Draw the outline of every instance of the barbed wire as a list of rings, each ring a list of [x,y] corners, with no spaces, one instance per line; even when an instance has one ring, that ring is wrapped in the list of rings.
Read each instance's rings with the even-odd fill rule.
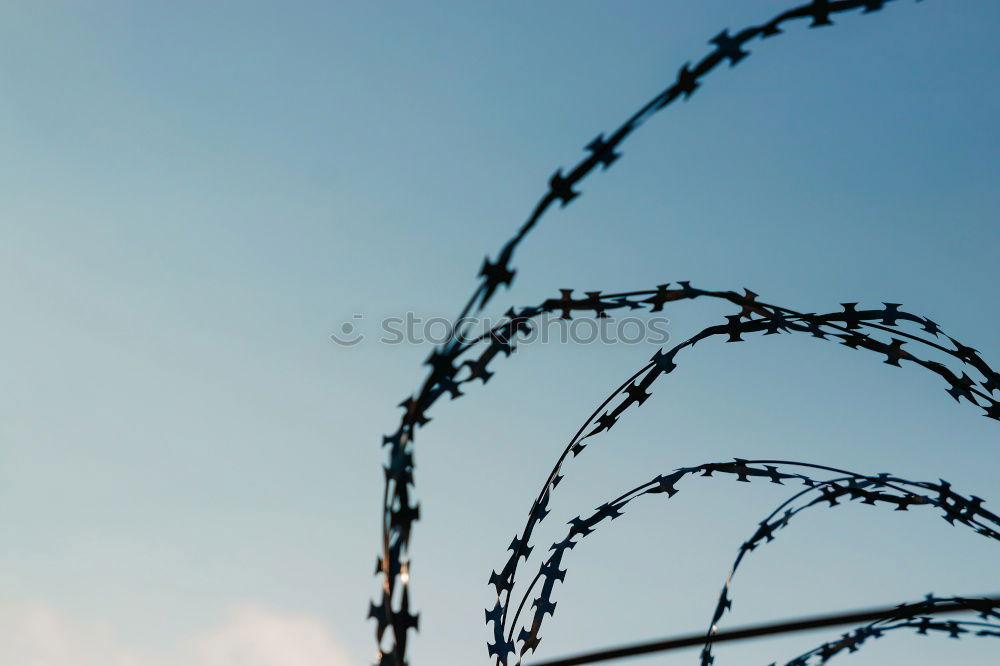
[[[616,302],[634,305],[665,302],[704,297],[723,299],[741,307],[740,314],[727,317],[727,324],[708,327],[667,351],[658,350],[650,361],[614,390],[581,425],[558,458],[530,510],[525,527],[512,541],[510,555],[502,570],[492,572],[489,583],[495,586],[498,600],[505,595],[502,624],[506,622],[507,603],[519,561],[528,557],[533,530],[547,515],[551,494],[562,479],[566,461],[579,455],[589,444],[586,440],[613,428],[623,414],[633,406],[641,406],[651,395],[650,390],[655,380],[674,371],[678,352],[708,338],[722,336],[729,342],[741,342],[743,334],[758,333],[765,335],[799,332],[821,340],[837,340],[850,349],[867,349],[884,355],[887,364],[899,367],[903,359],[940,375],[949,385],[948,393],[957,400],[963,398],[983,408],[986,415],[995,419],[1000,415],[997,402],[985,392],[1000,389],[999,376],[970,348],[946,336],[953,344],[954,350],[924,338],[899,330],[900,322],[916,323],[936,336],[943,335],[937,325],[929,319],[901,310],[899,304],[890,303],[879,309],[858,310],[856,303],[842,304],[842,311],[823,314],[808,314],[758,301],[757,295],[749,291],[742,295],[731,291],[705,291],[682,281],[680,289],[672,290],[665,284],[646,299],[617,296]],[[976,381],[963,372],[960,376],[938,361],[922,359],[902,349],[904,340],[921,344],[982,372],[983,379]],[[546,301],[548,308],[559,304],[566,316],[573,308],[595,310],[600,317],[604,306],[595,294],[575,302],[564,289],[564,299]],[[889,331],[898,336],[887,343],[859,330],[866,328],[876,331]],[[631,292],[643,295],[649,292]],[[617,405],[610,407],[619,398]]]
[[[920,635],[945,635],[956,640],[964,635],[1000,638],[1000,616],[996,602],[986,599],[958,597],[937,597],[928,594],[923,601],[909,604],[901,604],[893,614],[861,626],[841,635],[839,639],[825,643],[786,662],[784,666],[809,666],[813,664],[825,664],[838,655],[845,653],[856,653],[865,645],[897,630],[910,629]],[[990,622],[982,622],[947,619],[934,619],[928,614],[946,604],[976,611],[983,620],[994,620]]]
[[[828,615],[805,617],[780,622],[748,626],[722,631],[713,639],[717,642],[730,642],[797,632],[862,623],[885,622],[913,616],[913,610],[909,608],[910,604],[899,605]],[[702,635],[696,634],[610,648],[539,662],[532,662],[529,666],[578,666],[699,646],[705,641]],[[932,604],[921,602],[918,619],[945,614],[974,611],[982,615],[1000,608],[1000,596],[939,598]],[[959,621],[963,625],[990,625],[991,623]],[[991,635],[988,629],[981,632],[984,636]]]
[[[837,506],[840,499],[855,500],[873,506],[891,506],[897,511],[904,511],[911,506],[930,506],[938,508],[949,523],[963,525],[990,539],[1000,541],[1000,517],[984,509],[982,500],[975,496],[966,497],[955,492],[947,482],[915,482],[887,474],[869,476],[827,466],[791,461],[738,459],[725,463],[711,463],[678,469],[668,475],[660,475],[601,504],[589,516],[573,518],[565,538],[550,545],[550,553],[523,594],[509,624],[505,628],[504,619],[508,605],[499,599],[493,609],[485,611],[487,624],[492,624],[493,640],[487,647],[489,655],[505,666],[510,655],[516,651],[519,659],[529,652],[535,651],[541,639],[539,632],[547,616],[553,616],[557,605],[552,599],[555,583],[564,581],[568,569],[562,568],[564,555],[603,523],[620,517],[627,506],[640,497],[665,494],[668,500],[679,492],[678,483],[688,477],[730,476],[741,482],[764,480],[777,484],[792,480],[804,484],[809,492],[815,492],[821,496],[807,506]],[[779,516],[777,511],[759,525],[754,535],[741,545],[734,569],[748,552],[773,539],[776,531],[785,527],[797,512],[786,509]],[[702,657],[702,664],[712,664],[708,643],[725,611],[731,608],[730,585],[728,579],[720,595]],[[521,628],[516,641],[512,640],[521,613],[539,582],[542,587],[530,604],[534,610],[530,628]],[[831,480],[819,480],[803,473],[782,471],[786,467],[832,472],[841,476]],[[803,494],[797,493],[789,503]]]
[[[419,517],[419,508],[408,502],[408,486],[412,483],[413,453],[406,445],[416,427],[430,421],[427,411],[442,395],[449,394],[453,399],[462,395],[460,387],[478,379],[486,383],[492,375],[489,366],[499,355],[509,356],[516,348],[516,335],[529,331],[533,319],[544,313],[558,312],[562,318],[585,312],[599,318],[616,309],[662,311],[666,304],[700,298],[716,299],[740,306],[740,313],[726,317],[727,324],[708,327],[667,351],[662,350],[603,401],[568,443],[532,507],[526,527],[514,541],[511,557],[498,575],[495,571],[490,580],[497,588],[498,596],[508,591],[507,580],[511,579],[519,558],[525,556],[534,526],[544,518],[549,497],[562,477],[561,470],[570,453],[575,459],[589,444],[583,441],[612,428],[625,411],[648,400],[650,387],[661,376],[674,371],[678,352],[708,338],[723,336],[730,342],[743,342],[742,336],[753,334],[808,333],[812,338],[837,341],[848,348],[870,350],[885,356],[884,363],[900,367],[905,360],[931,371],[946,380],[951,397],[978,405],[990,419],[1000,418],[1000,407],[990,394],[1000,389],[1000,377],[974,349],[945,334],[933,320],[903,310],[900,304],[885,302],[881,308],[858,309],[858,303],[843,303],[839,311],[822,314],[806,313],[760,301],[754,292],[702,290],[683,280],[676,289],[665,283],[654,289],[610,294],[586,292],[583,298],[573,298],[573,290],[561,290],[560,297],[547,299],[539,305],[509,311],[503,321],[487,332],[455,348],[446,363],[436,350],[428,360],[434,379],[431,389],[403,401],[404,419],[398,431],[384,440],[391,445],[389,463],[385,468],[386,484],[393,483],[397,498],[387,512],[396,537],[387,541],[388,546],[377,564],[377,571],[384,572],[387,561],[393,578],[408,575],[410,564],[402,546],[408,542],[410,526]],[[381,605],[370,604],[369,615],[377,620],[378,637],[389,628],[416,627],[418,620],[404,605],[393,615],[386,610],[392,587],[387,588]],[[920,358],[902,347],[911,341],[983,375],[977,379],[955,372],[939,361]],[[936,339],[930,339],[902,330],[901,324],[915,325]],[[409,603],[405,580],[399,604]],[[887,342],[875,336],[885,331],[895,335]],[[472,359],[461,360],[477,347],[483,350]],[[620,396],[620,403],[608,411],[609,405]],[[947,347],[935,340],[943,338],[951,344]]]
[[[487,256],[479,272],[477,286],[453,323],[450,341],[435,348],[425,363],[431,367],[419,389],[399,405],[405,410],[395,431],[382,439],[388,448],[383,497],[382,545],[375,572],[382,577],[381,599],[369,605],[369,617],[375,620],[378,666],[405,666],[408,631],[418,627],[419,617],[411,612],[408,584],[412,563],[409,553],[410,534],[421,510],[413,500],[415,431],[431,420],[426,411],[442,396],[461,397],[461,386],[478,379],[486,383],[493,374],[489,367],[496,358],[514,352],[516,335],[530,330],[530,321],[544,312],[559,312],[563,318],[581,310],[602,318],[608,311],[622,308],[658,311],[668,302],[699,297],[721,298],[742,306],[741,314],[728,317],[728,324],[704,329],[700,334],[666,352],[662,350],[603,404],[567,447],[532,507],[527,527],[512,545],[512,562],[490,578],[499,595],[511,595],[506,582],[512,576],[518,559],[525,555],[533,526],[545,516],[548,498],[561,477],[559,471],[569,452],[575,457],[586,447],[583,440],[611,428],[625,410],[648,399],[648,388],[656,378],[673,370],[676,353],[712,336],[728,335],[731,343],[750,333],[810,332],[814,337],[836,339],[848,347],[885,354],[885,363],[898,366],[901,361],[910,361],[940,375],[949,385],[948,392],[958,401],[964,399],[982,408],[989,418],[1000,419],[1000,408],[991,394],[1000,388],[1000,377],[973,350],[948,337],[954,349],[896,329],[899,321],[919,322],[924,331],[939,337],[940,331],[933,321],[900,311],[898,304],[887,303],[883,309],[858,311],[855,304],[844,304],[843,312],[820,315],[801,313],[756,302],[754,293],[697,291],[684,281],[678,290],[662,284],[656,290],[607,295],[587,291],[583,299],[573,298],[571,290],[563,290],[560,298],[543,301],[543,305],[507,311],[506,321],[473,341],[465,341],[463,322],[471,311],[481,312],[502,286],[510,287],[516,272],[510,264],[518,246],[557,202],[564,207],[579,196],[581,183],[600,166],[604,171],[619,159],[624,141],[653,115],[680,99],[689,99],[708,74],[726,62],[732,67],[750,54],[745,48],[751,41],[779,35],[787,23],[808,18],[810,28],[832,25],[834,15],[856,10],[868,15],[895,0],[814,0],[731,35],[727,28],[708,41],[715,48],[695,64],[685,62],[670,85],[651,99],[606,137],[602,132],[585,147],[589,154],[570,169],[558,169],[549,180],[548,188],[517,232],[500,248],[494,261]],[[979,371],[984,379],[976,381],[963,372],[960,376],[938,361],[920,359],[902,348],[907,342],[919,342]],[[899,337],[883,342],[860,329],[897,333]],[[627,396],[617,407],[599,415],[616,397]],[[475,358],[463,358],[480,345],[486,346]],[[589,425],[596,426],[589,433],[582,430]]]
[[[831,480],[802,490],[785,501],[760,522],[753,536],[741,545],[720,592],[706,636],[706,640],[700,656],[702,666],[711,666],[715,661],[712,653],[713,637],[717,634],[720,621],[725,613],[732,608],[730,593],[733,579],[745,558],[759,547],[775,540],[777,532],[787,527],[793,517],[808,509],[819,506],[830,508],[840,506],[839,499],[862,500],[863,504],[875,506],[879,500],[889,505],[897,501],[896,511],[907,511],[909,506],[926,503],[920,494],[906,495],[901,499],[888,495],[875,499],[879,494],[867,494],[863,491],[868,486],[878,487],[880,484],[870,482],[866,479],[860,480],[856,477],[847,476]],[[931,490],[937,493],[938,502],[933,506],[944,507],[944,519],[953,526],[957,520],[955,507],[973,503],[981,508],[982,500],[974,495],[967,499],[954,495],[949,484],[943,480],[936,484],[915,484],[894,478],[895,483],[904,486],[915,486],[922,490]],[[990,528],[977,528],[980,534],[997,540],[999,536]],[[890,475],[879,475],[880,480],[891,481]],[[991,523],[996,523],[996,517],[989,513]],[[820,495],[815,498],[802,502],[811,495]],[[973,527],[969,521],[961,523]]]

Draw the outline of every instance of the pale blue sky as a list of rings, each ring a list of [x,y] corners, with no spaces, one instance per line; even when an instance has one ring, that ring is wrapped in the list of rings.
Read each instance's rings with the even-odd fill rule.
[[[65,624],[99,622],[114,636],[102,656],[127,647],[159,665],[247,603],[324,627],[359,666],[373,654],[372,626],[365,618],[379,536],[381,436],[397,424],[397,402],[419,385],[428,348],[411,345],[338,347],[327,337],[352,316],[453,315],[470,292],[483,254],[493,254],[529,212],[555,168],[576,163],[589,139],[612,128],[670,81],[681,64],[704,55],[708,38],[776,14],[782,3],[722,1],[488,3],[478,2],[25,2],[0,2],[0,301],[4,310],[0,332],[0,605],[40,604]],[[495,298],[495,313],[556,295],[559,288],[630,290],[687,278],[706,288],[751,288],[771,301],[806,311],[825,311],[844,301],[897,302],[930,317],[996,364],[1000,358],[995,283],[998,249],[1000,7],[991,2],[894,2],[885,11],[753,44],[747,61],[713,75],[690,101],[659,114],[630,140],[615,168],[592,177],[573,206],[553,212],[517,254],[515,287]],[[580,459],[555,499],[549,529],[661,471],[735,456],[789,458],[952,483],[961,490],[1000,502],[998,427],[970,406],[954,404],[934,377],[833,345],[776,336],[742,345],[699,345],[647,403]],[[603,396],[648,359],[653,347],[534,346],[499,364],[491,384],[437,409],[417,444],[417,493],[423,512],[413,542],[413,593],[423,629],[413,643],[413,665],[485,663],[483,608],[493,600],[486,584],[562,444]],[[784,495],[779,490],[719,481],[664,504],[649,502],[574,550],[539,657],[702,629],[737,546]],[[921,511],[904,517],[852,507],[815,515],[753,557],[736,585],[732,624],[944,594],[993,592],[997,547]],[[904,637],[880,640],[851,663],[994,663],[993,642]],[[720,663],[770,663],[837,634],[823,633],[720,650]],[[667,312],[677,340],[729,313],[717,305],[681,304]],[[690,652],[662,663],[694,663]],[[315,663],[289,655],[288,666]]]

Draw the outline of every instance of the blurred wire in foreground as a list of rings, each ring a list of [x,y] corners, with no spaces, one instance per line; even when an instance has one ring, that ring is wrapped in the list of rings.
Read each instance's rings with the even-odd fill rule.
[[[720,632],[711,637],[712,644],[837,626],[889,619],[905,619],[913,617],[913,607],[893,606],[838,614],[812,617],[771,624],[757,625]],[[527,666],[575,666],[705,645],[706,639],[704,632],[680,637],[601,650],[547,661],[533,662]],[[1000,608],[1000,595],[973,599],[966,599],[938,604],[932,608],[922,609],[919,615],[924,616],[967,611],[978,611]]]

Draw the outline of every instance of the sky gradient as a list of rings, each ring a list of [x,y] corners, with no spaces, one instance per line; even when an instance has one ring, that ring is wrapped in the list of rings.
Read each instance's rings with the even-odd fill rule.
[[[329,337],[356,314],[369,336],[384,316],[453,316],[473,288],[475,273],[527,216],[555,168],[573,165],[594,135],[610,130],[671,81],[681,64],[701,57],[718,31],[759,22],[785,7],[771,2],[323,3],[212,2],[130,3],[0,2],[0,235],[1,368],[0,383],[0,661],[21,666],[167,666],[361,666],[373,658],[373,625],[365,619],[379,537],[381,436],[396,427],[399,401],[418,387],[426,345],[335,345]],[[848,15],[822,31],[796,26],[778,38],[753,45],[750,59],[712,75],[691,99],[658,115],[631,138],[613,169],[592,176],[573,205],[552,212],[516,255],[517,281],[495,299],[491,314],[558,295],[558,289],[625,291],[685,279],[705,288],[751,289],[771,301],[804,311],[831,311],[846,301],[902,303],[999,363],[995,278],[999,246],[998,4],[901,1],[872,16]],[[728,458],[786,458],[953,483],[958,490],[1000,502],[997,424],[950,399],[931,375],[813,340],[774,336],[742,345],[699,345],[645,404],[581,458],[556,496],[538,554],[567,520],[663,470]],[[609,391],[649,359],[655,346],[549,345],[525,347],[459,402],[438,404],[417,442],[417,494],[423,514],[412,543],[414,600],[423,617],[411,650],[413,665],[487,663],[482,609],[494,602],[487,583],[563,443]],[[573,552],[539,658],[703,629],[737,546],[786,493],[718,481],[664,504],[647,502]],[[898,516],[854,506],[814,515],[754,557],[737,583],[730,625],[942,595],[990,593],[997,547],[924,511]],[[844,659],[856,664],[995,663],[993,642],[897,636]],[[837,635],[821,633],[719,649],[719,663],[771,663]],[[730,311],[698,302],[668,309],[671,336],[679,341]],[[77,659],[43,654],[56,643]],[[693,664],[695,652],[661,661]]]

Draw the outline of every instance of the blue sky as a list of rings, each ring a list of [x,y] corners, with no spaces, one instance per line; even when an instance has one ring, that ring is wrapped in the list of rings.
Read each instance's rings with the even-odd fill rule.
[[[373,654],[372,626],[364,620],[379,537],[381,436],[398,422],[397,403],[419,385],[427,346],[365,343],[345,350],[328,337],[357,313],[369,335],[383,316],[452,316],[470,292],[484,253],[493,254],[528,214],[556,167],[574,165],[596,133],[610,130],[670,81],[682,63],[701,57],[718,30],[758,22],[783,8],[772,2],[625,3],[7,2],[0,5],[0,202],[0,300],[4,305],[0,416],[0,646],[26,666],[193,663],[197,666],[364,665]],[[999,8],[991,3],[897,2],[873,16],[849,15],[823,30],[794,29],[753,47],[750,59],[714,74],[691,99],[656,116],[626,144],[622,161],[586,182],[583,197],[549,216],[517,253],[517,282],[493,301],[492,312],[538,302],[564,289],[620,291],[686,279],[707,288],[751,288],[770,301],[805,311],[832,311],[843,301],[897,302],[930,317],[995,363],[1000,356],[994,277],[1000,238],[998,227]],[[833,345],[775,336],[741,345],[699,345],[644,406],[580,459],[554,501],[550,529],[663,470],[736,456],[789,458],[933,481],[942,476],[967,493],[998,499],[996,424],[948,398],[936,378]],[[436,410],[417,443],[417,492],[423,515],[413,540],[413,595],[422,616],[411,662],[458,665],[486,659],[482,609],[493,602],[486,584],[563,443],[603,397],[651,356],[650,345],[528,346],[500,365],[490,384]],[[670,502],[645,504],[573,552],[556,614],[544,631],[540,657],[703,629],[736,547],[784,496],[773,488],[716,482]],[[733,624],[945,594],[990,592],[996,547],[925,512],[903,517],[847,506],[801,523],[755,557],[736,584]],[[991,663],[996,648],[987,641],[894,637],[867,648],[853,663]],[[720,662],[771,663],[835,635],[821,633],[720,650]],[[680,304],[667,311],[677,341],[730,313],[716,305]],[[42,645],[65,645],[73,658],[45,653]]]

